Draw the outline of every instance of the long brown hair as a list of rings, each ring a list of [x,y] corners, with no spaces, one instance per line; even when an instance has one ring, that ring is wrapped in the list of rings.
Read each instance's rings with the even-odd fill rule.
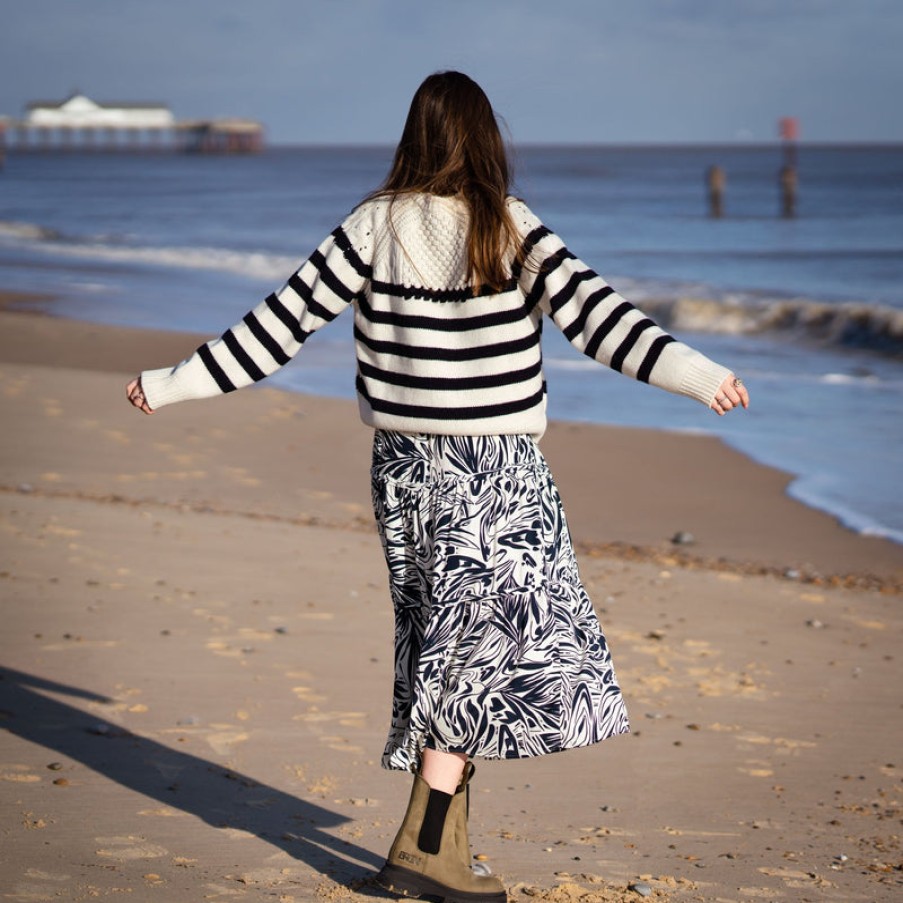
[[[470,214],[468,234],[468,278],[476,292],[501,289],[510,277],[505,260],[511,248],[518,249],[518,237],[506,205],[509,187],[510,171],[505,147],[493,109],[485,93],[475,81],[460,72],[444,71],[427,76],[415,93],[390,171],[385,182],[371,197],[388,196],[394,198],[404,194],[421,192],[444,196],[460,196],[466,201]]]

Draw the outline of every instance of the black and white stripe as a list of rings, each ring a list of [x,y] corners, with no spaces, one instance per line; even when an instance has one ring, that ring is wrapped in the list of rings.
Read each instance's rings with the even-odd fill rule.
[[[674,340],[581,261],[520,202],[512,201],[510,209],[522,236],[524,266],[512,265],[512,277],[501,291],[475,294],[467,287],[466,272],[451,272],[443,285],[412,284],[402,277],[400,259],[430,264],[429,255],[461,261],[466,232],[453,218],[444,234],[448,249],[421,239],[447,211],[402,198],[391,208],[384,200],[362,204],[335,230],[285,284],[218,339],[207,344],[170,374],[178,386],[150,383],[150,404],[229,392],[258,381],[287,363],[313,334],[349,307],[354,307],[354,334],[358,366],[356,382],[364,421],[378,428],[411,432],[464,434],[542,433],[545,427],[545,392],[540,343],[543,314],[550,316],[577,350],[628,376],[702,399],[717,387],[723,370]]]

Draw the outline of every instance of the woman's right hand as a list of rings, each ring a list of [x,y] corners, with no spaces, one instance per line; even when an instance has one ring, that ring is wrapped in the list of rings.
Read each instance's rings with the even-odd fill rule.
[[[128,399],[131,404],[146,414],[153,414],[154,410],[147,403],[141,383],[140,376],[130,382],[127,386],[126,390]]]
[[[731,410],[738,407],[749,408],[749,394],[742,381],[731,373],[722,383],[710,407],[721,417]]]

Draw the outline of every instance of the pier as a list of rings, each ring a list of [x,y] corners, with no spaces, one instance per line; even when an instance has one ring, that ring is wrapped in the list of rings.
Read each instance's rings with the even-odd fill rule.
[[[5,153],[58,152],[180,152],[203,153],[256,153],[264,148],[263,124],[253,120],[237,118],[202,120],[178,120],[164,103],[99,103],[78,92],[62,102],[37,101],[28,104],[23,119],[0,117],[0,161]]]

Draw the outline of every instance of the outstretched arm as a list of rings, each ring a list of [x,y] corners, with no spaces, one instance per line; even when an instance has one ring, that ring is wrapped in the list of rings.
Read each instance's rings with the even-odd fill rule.
[[[522,204],[514,204],[511,211],[524,239],[526,264],[515,272],[529,309],[539,308],[553,320],[573,346],[586,355],[630,377],[697,400],[721,414],[737,406],[748,407],[748,395],[742,386],[735,386],[733,373],[670,335],[640,310],[622,297],[599,275],[569,251],[558,236],[546,227]]]
[[[127,396],[132,404],[148,414],[166,404],[227,393],[261,380],[276,371],[298,353],[309,336],[337,316],[351,303],[370,277],[368,242],[356,239],[360,229],[360,215],[354,214],[330,235],[279,291],[273,293],[220,337],[203,345],[190,357],[174,367],[144,372],[127,386]]]

